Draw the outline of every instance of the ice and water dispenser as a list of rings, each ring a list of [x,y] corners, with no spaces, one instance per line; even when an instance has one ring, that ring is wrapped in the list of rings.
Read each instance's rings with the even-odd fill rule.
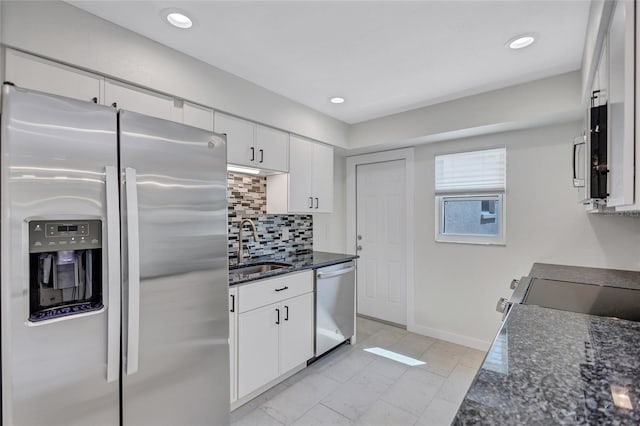
[[[102,224],[100,220],[53,221],[29,221],[30,288],[29,293],[29,321],[35,322],[78,314],[101,309],[103,305],[102,282]]]

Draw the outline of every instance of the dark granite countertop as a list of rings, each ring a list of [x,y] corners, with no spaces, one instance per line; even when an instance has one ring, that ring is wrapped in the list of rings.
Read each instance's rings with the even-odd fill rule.
[[[516,304],[511,309],[456,415],[453,425],[640,425],[640,322],[635,322],[550,309],[537,306]]]
[[[279,275],[309,269],[315,269],[345,262],[357,258],[357,255],[313,251],[308,253],[285,256],[271,256],[255,257],[248,261],[245,261],[242,266],[246,266],[259,264],[267,262],[281,263],[292,265],[284,268],[266,272],[240,275],[230,273],[229,277],[229,285],[232,286],[239,284],[271,277]],[[230,272],[238,265],[235,261],[230,264]]]

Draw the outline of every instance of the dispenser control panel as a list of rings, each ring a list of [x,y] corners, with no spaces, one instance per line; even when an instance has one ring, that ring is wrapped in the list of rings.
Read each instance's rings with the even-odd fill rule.
[[[46,223],[46,237],[56,237],[79,236],[84,236],[88,235],[89,227],[88,223]]]
[[[29,222],[29,243],[30,253],[38,253],[65,250],[71,250],[101,248],[102,244],[102,222],[99,220],[84,220],[80,221],[33,221]]]
[[[102,220],[69,220],[36,220],[28,222],[29,230],[29,321],[33,323],[82,314],[104,308],[102,290]]]

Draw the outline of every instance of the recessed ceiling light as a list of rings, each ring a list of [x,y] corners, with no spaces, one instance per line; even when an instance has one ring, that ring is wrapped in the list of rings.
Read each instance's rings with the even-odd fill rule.
[[[177,12],[172,12],[167,14],[166,18],[169,23],[174,26],[183,29],[187,29],[192,27],[193,23],[191,19],[185,15],[181,13]]]
[[[507,42],[508,47],[512,49],[521,49],[529,46],[534,43],[535,39],[532,35],[521,35],[512,39]]]
[[[345,99],[341,97],[334,97],[330,99],[330,102],[336,104],[340,104],[345,102]]]

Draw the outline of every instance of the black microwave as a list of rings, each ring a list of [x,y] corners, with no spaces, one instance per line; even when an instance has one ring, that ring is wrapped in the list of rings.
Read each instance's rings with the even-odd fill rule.
[[[590,137],[589,152],[590,156],[589,165],[589,169],[587,172],[587,178],[590,179],[590,198],[595,199],[606,199],[609,195],[607,191],[607,180],[609,171],[608,167],[607,150],[607,104],[598,105],[599,96],[599,91],[594,91],[591,98],[590,119]]]

